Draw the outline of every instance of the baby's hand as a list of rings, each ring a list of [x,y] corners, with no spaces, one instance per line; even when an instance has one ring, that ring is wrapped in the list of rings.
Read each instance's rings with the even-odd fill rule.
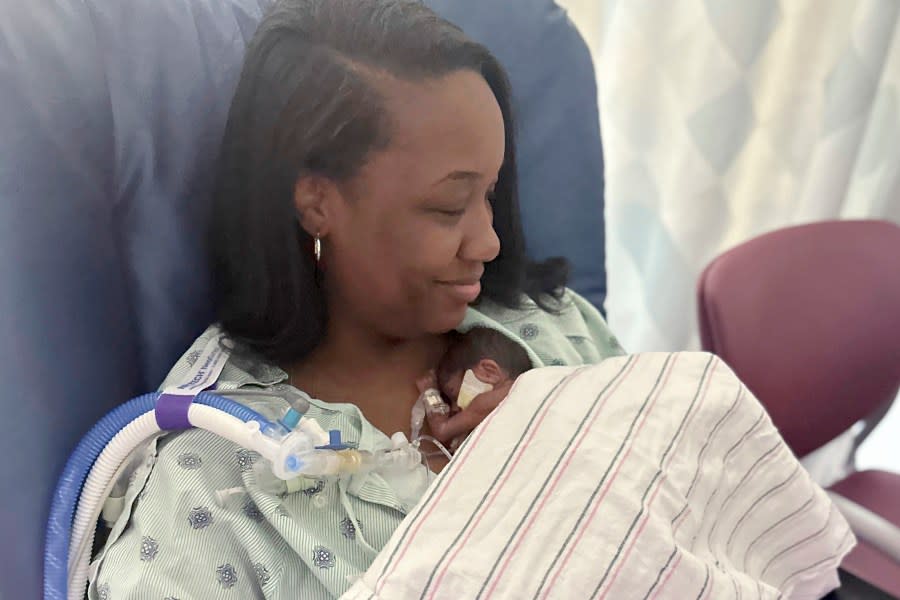
[[[456,437],[468,435],[473,430],[505,399],[514,382],[512,379],[499,384],[492,390],[480,394],[474,398],[467,408],[451,416],[434,414],[428,414],[427,418],[432,434],[443,443],[448,444]]]
[[[416,380],[416,385],[419,393],[422,394],[428,389],[437,389],[437,382],[436,375],[434,370],[430,370],[424,375]]]

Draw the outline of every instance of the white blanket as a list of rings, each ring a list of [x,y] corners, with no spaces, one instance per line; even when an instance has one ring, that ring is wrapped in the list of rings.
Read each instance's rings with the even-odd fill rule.
[[[614,358],[592,367],[538,369],[521,376],[506,401],[475,431],[345,599],[606,598],[817,598],[838,585],[836,567],[856,542],[846,522],[795,459],[758,402],[721,360],[703,353],[657,353]]]

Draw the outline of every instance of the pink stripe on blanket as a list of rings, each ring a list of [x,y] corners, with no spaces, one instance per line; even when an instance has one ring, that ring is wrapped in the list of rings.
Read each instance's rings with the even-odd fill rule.
[[[574,449],[570,451],[565,461],[556,474],[550,487],[544,494],[540,503],[530,516],[527,524],[520,533],[517,541],[508,554],[504,562],[487,591],[486,597],[490,598],[501,579],[511,560],[515,555],[519,547],[531,529],[537,517],[541,512],[561,479],[585,438],[594,424],[606,403],[618,388],[621,383],[628,375],[637,362],[636,360],[631,363],[626,371],[620,375],[615,385],[610,389],[600,405],[596,409],[590,422],[580,434]]]
[[[679,555],[660,585],[656,590],[650,600],[655,600],[666,586],[680,564],[683,555],[679,554]]]
[[[686,519],[686,518],[691,512],[691,508],[687,508],[687,509],[683,511],[681,515],[676,520],[673,524],[673,535],[677,532]]]
[[[596,598],[605,598],[609,592],[636,544],[636,542],[646,527],[649,522],[649,510],[662,487],[662,483],[666,476],[662,476],[658,481],[652,495],[647,504],[647,515],[644,516],[640,525],[634,537],[629,544],[614,570],[608,582],[605,586],[601,586],[598,590],[605,589],[602,594],[597,594]]]
[[[380,593],[388,579],[393,575],[396,565],[401,563],[413,541],[425,522],[429,518],[435,507],[439,504],[450,484],[465,464],[471,452],[481,440],[484,432],[498,411],[494,410],[485,420],[473,439],[468,444],[469,450],[457,459],[456,463],[449,466],[451,470],[448,474],[446,481],[442,482],[440,491],[435,499],[427,504],[427,508],[423,515],[418,515],[414,518],[416,522],[397,559],[392,559],[388,568],[376,582],[375,589],[375,596]]]
[[[620,572],[637,543],[649,520],[651,513],[650,509],[667,476],[663,475],[656,483],[656,488],[647,504],[647,509],[642,517],[641,525],[630,541],[614,570],[606,587],[607,591],[611,589]],[[664,471],[680,447],[684,437],[684,433],[688,428],[696,415],[700,412],[706,398],[708,389],[716,368],[719,363],[715,362],[712,366],[709,374],[704,383],[699,400],[685,422],[684,428],[680,433],[681,437],[676,447],[667,456],[661,468]],[[605,593],[599,597],[606,597]]]
[[[653,398],[637,430],[629,441],[628,448],[625,454],[618,463],[610,479],[605,483],[599,496],[595,499],[590,515],[580,530],[574,541],[570,544],[565,555],[556,568],[554,574],[541,594],[541,598],[547,598],[560,574],[565,568],[572,556],[575,549],[579,544],[589,524],[596,514],[598,509],[619,473],[623,464],[627,461],[633,447],[632,441],[637,438],[647,421],[659,397],[667,382],[677,358],[676,354],[664,373],[662,383],[653,394]]]
[[[465,545],[495,500],[500,494],[503,487],[517,467],[519,462],[540,428],[550,409],[562,392],[576,377],[581,371],[572,374],[568,380],[555,391],[552,398],[545,403],[542,411],[537,421],[532,428],[524,444],[520,447],[510,468],[505,474],[489,499],[479,511],[478,515],[456,547],[449,559],[445,561],[438,576],[431,587],[431,591],[428,598],[433,599],[450,565]]]

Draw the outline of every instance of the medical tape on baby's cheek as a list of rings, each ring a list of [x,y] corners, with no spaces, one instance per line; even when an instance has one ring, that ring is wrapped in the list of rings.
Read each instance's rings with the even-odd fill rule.
[[[460,409],[467,408],[474,398],[481,394],[492,390],[493,386],[478,379],[472,370],[470,369],[465,372],[460,388],[457,400],[457,404]]]

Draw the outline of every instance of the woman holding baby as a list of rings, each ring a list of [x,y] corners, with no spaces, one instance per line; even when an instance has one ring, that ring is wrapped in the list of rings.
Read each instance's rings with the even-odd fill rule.
[[[237,347],[219,379],[218,388],[275,389],[288,384],[313,398],[308,415],[364,450],[388,449],[396,432],[412,437],[411,414],[425,391],[432,389],[430,413],[446,417],[434,432],[423,422],[421,434],[444,445],[468,433],[503,400],[516,373],[481,361],[498,357],[480,354],[442,382],[416,384],[436,370],[464,333],[481,328],[496,332],[530,368],[554,364],[591,364],[622,352],[594,307],[565,287],[566,269],[563,261],[530,262],[526,257],[517,199],[515,134],[507,77],[497,60],[482,46],[413,0],[286,0],[273,7],[250,43],[224,135],[214,202],[213,259],[219,322],[202,335],[163,384],[172,383],[192,352],[223,331]],[[90,598],[165,597],[277,597],[328,598],[340,595],[367,566],[446,461],[434,441],[421,441],[429,466],[416,473],[342,481],[307,481],[291,493],[277,495],[261,489],[254,478],[253,455],[207,432],[193,430],[154,441],[126,496],[126,507],[96,562]],[[487,388],[464,410],[450,409],[468,372]]]

